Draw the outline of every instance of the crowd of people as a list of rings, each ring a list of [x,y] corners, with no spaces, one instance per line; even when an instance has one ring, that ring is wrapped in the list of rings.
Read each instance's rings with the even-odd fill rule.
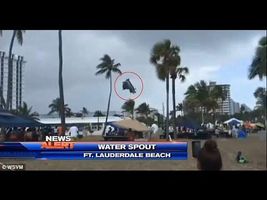
[[[199,133],[204,133],[217,136],[218,137],[235,137],[237,138],[240,131],[244,132],[246,134],[250,133],[252,131],[248,129],[243,125],[238,124],[238,125],[219,124],[217,125],[203,124],[198,128],[191,128],[184,126],[180,126],[176,127],[177,131],[176,130],[177,134],[178,137],[184,135],[195,135],[195,136]],[[174,131],[173,127],[170,127],[169,129],[169,133],[173,135]]]
[[[78,127],[74,125],[75,126],[67,127],[64,134],[61,126],[55,126],[35,127],[22,127],[2,128],[0,130],[0,141],[44,141],[46,136],[67,135],[75,138],[79,138],[83,137],[83,131],[80,131]]]

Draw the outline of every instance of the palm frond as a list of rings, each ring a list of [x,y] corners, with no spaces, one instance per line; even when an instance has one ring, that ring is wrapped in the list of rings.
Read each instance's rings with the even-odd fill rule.
[[[22,45],[23,43],[23,32],[26,32],[22,30],[15,30],[16,32],[16,37],[19,44]]]
[[[102,68],[104,69],[101,69],[94,74],[96,75],[100,75],[105,73],[109,70],[106,68]]]
[[[186,78],[184,75],[180,74],[179,77],[179,78],[181,82],[185,82]]]
[[[259,42],[259,45],[264,46],[266,46],[267,44],[267,37],[265,36],[261,38]]]
[[[180,47],[176,45],[172,47],[172,51],[177,54],[179,54],[180,50]]]
[[[160,60],[160,56],[156,55],[151,55],[150,60],[151,63],[155,65],[156,64],[158,63],[156,62]]]
[[[48,115],[50,115],[55,112],[57,111],[53,109],[50,110],[52,111],[49,111]]]
[[[102,62],[111,63],[112,62],[111,57],[109,55],[105,54],[100,60],[104,61]]]
[[[261,81],[265,75],[266,77],[266,67],[267,69],[266,62],[266,52],[267,44],[266,46],[267,40],[266,42],[266,37],[262,37],[264,38],[261,38],[256,49],[256,51],[251,63],[249,67],[248,73],[249,71],[248,77],[250,80],[258,76]]]
[[[162,65],[158,65],[154,68],[156,68],[156,72],[159,79],[163,81],[165,81],[166,77],[167,77],[167,73],[165,67]]]
[[[120,74],[122,74],[121,70],[117,68],[113,68],[112,71],[112,72]]]
[[[180,74],[188,74],[189,73],[189,69],[186,67],[178,67],[177,69],[177,73]]]
[[[108,70],[105,76],[106,79],[109,79],[111,76],[111,70]]]
[[[108,67],[107,63],[103,62],[96,66],[97,69],[109,68]]]
[[[113,68],[117,68],[122,65],[119,63],[115,63],[117,64],[113,64]]]
[[[165,53],[166,55],[166,53],[170,48],[171,43],[170,40],[164,40],[164,41],[156,43],[153,47],[152,50],[152,55],[156,55],[154,56],[159,57],[164,56]]]

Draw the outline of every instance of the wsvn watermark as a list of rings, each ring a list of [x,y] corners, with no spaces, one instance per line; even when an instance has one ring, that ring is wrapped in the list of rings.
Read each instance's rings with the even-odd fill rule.
[[[9,170],[14,171],[21,171],[25,170],[25,164],[8,164],[0,163],[1,167],[0,168],[0,172],[1,170],[4,171],[11,171]]]

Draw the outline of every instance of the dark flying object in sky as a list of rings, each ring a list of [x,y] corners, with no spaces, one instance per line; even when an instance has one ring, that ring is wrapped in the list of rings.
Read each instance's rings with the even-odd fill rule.
[[[129,79],[126,79],[123,83],[122,88],[123,86],[123,90],[129,89],[127,90],[131,91],[129,92],[134,94],[135,92],[136,94],[136,90],[132,84]]]

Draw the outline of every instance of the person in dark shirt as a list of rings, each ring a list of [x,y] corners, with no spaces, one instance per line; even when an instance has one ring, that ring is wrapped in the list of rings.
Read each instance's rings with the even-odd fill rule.
[[[203,170],[210,170],[217,171],[222,169],[222,160],[220,152],[217,146],[217,145],[216,141],[212,140],[207,140],[204,145],[203,147],[198,154],[197,161],[197,165],[198,169]]]

